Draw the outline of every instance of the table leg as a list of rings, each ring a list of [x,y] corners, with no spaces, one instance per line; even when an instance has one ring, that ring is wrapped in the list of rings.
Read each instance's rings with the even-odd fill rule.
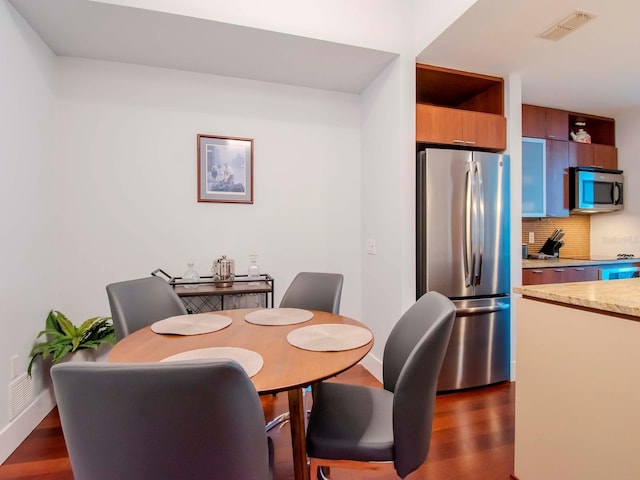
[[[288,390],[291,434],[293,451],[294,477],[297,480],[309,480],[309,469],[307,461],[305,427],[305,418],[306,414],[304,406],[303,395],[303,389],[299,388]]]

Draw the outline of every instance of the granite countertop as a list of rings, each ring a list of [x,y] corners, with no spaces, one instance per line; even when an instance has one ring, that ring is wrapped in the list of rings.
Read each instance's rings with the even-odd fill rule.
[[[514,292],[530,298],[552,301],[569,306],[573,305],[607,312],[640,317],[640,278],[605,281],[595,281],[533,285],[517,287],[512,288]]]
[[[628,264],[640,261],[640,258],[622,259],[618,260],[618,259],[599,260],[593,259],[589,260],[581,259],[566,258],[546,259],[548,260],[534,259],[522,259],[522,269],[563,267],[596,265],[615,264]]]

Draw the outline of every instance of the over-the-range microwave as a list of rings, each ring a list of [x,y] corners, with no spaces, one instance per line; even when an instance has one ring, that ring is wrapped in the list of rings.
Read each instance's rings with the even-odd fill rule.
[[[594,167],[571,167],[569,171],[569,190],[570,213],[577,213],[588,214],[621,210],[623,206],[623,189],[624,179],[622,170],[613,170]]]

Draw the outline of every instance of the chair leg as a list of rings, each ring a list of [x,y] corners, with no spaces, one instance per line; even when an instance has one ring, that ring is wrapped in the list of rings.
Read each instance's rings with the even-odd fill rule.
[[[330,480],[330,467],[324,466],[319,463],[315,458],[311,457],[309,460],[310,474],[312,479],[321,480]],[[312,476],[315,475],[315,477]]]
[[[317,480],[330,480],[330,468],[328,467],[319,466],[317,469]]]
[[[274,428],[278,425],[285,423],[289,420],[289,413],[288,411],[284,413],[279,415],[272,420],[266,424],[265,428],[267,432]]]
[[[376,462],[372,462],[348,460],[322,459],[313,457],[309,457],[310,474],[315,474],[318,480],[330,480],[330,468],[349,469],[354,469],[372,471],[388,471],[391,476],[387,478],[398,478],[395,470],[393,461]]]
[[[265,428],[267,432],[274,428],[278,425],[285,423],[289,420],[289,412],[285,412],[267,423]],[[306,427],[306,422],[310,413],[310,409],[307,408],[308,402],[307,397],[307,393],[312,387],[307,387],[303,389],[303,394],[304,408],[307,414],[305,421],[305,425]]]

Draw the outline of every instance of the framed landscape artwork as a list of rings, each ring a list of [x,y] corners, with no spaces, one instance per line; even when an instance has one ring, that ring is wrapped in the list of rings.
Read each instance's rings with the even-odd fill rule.
[[[198,202],[241,203],[253,204],[253,139],[198,134]]]

